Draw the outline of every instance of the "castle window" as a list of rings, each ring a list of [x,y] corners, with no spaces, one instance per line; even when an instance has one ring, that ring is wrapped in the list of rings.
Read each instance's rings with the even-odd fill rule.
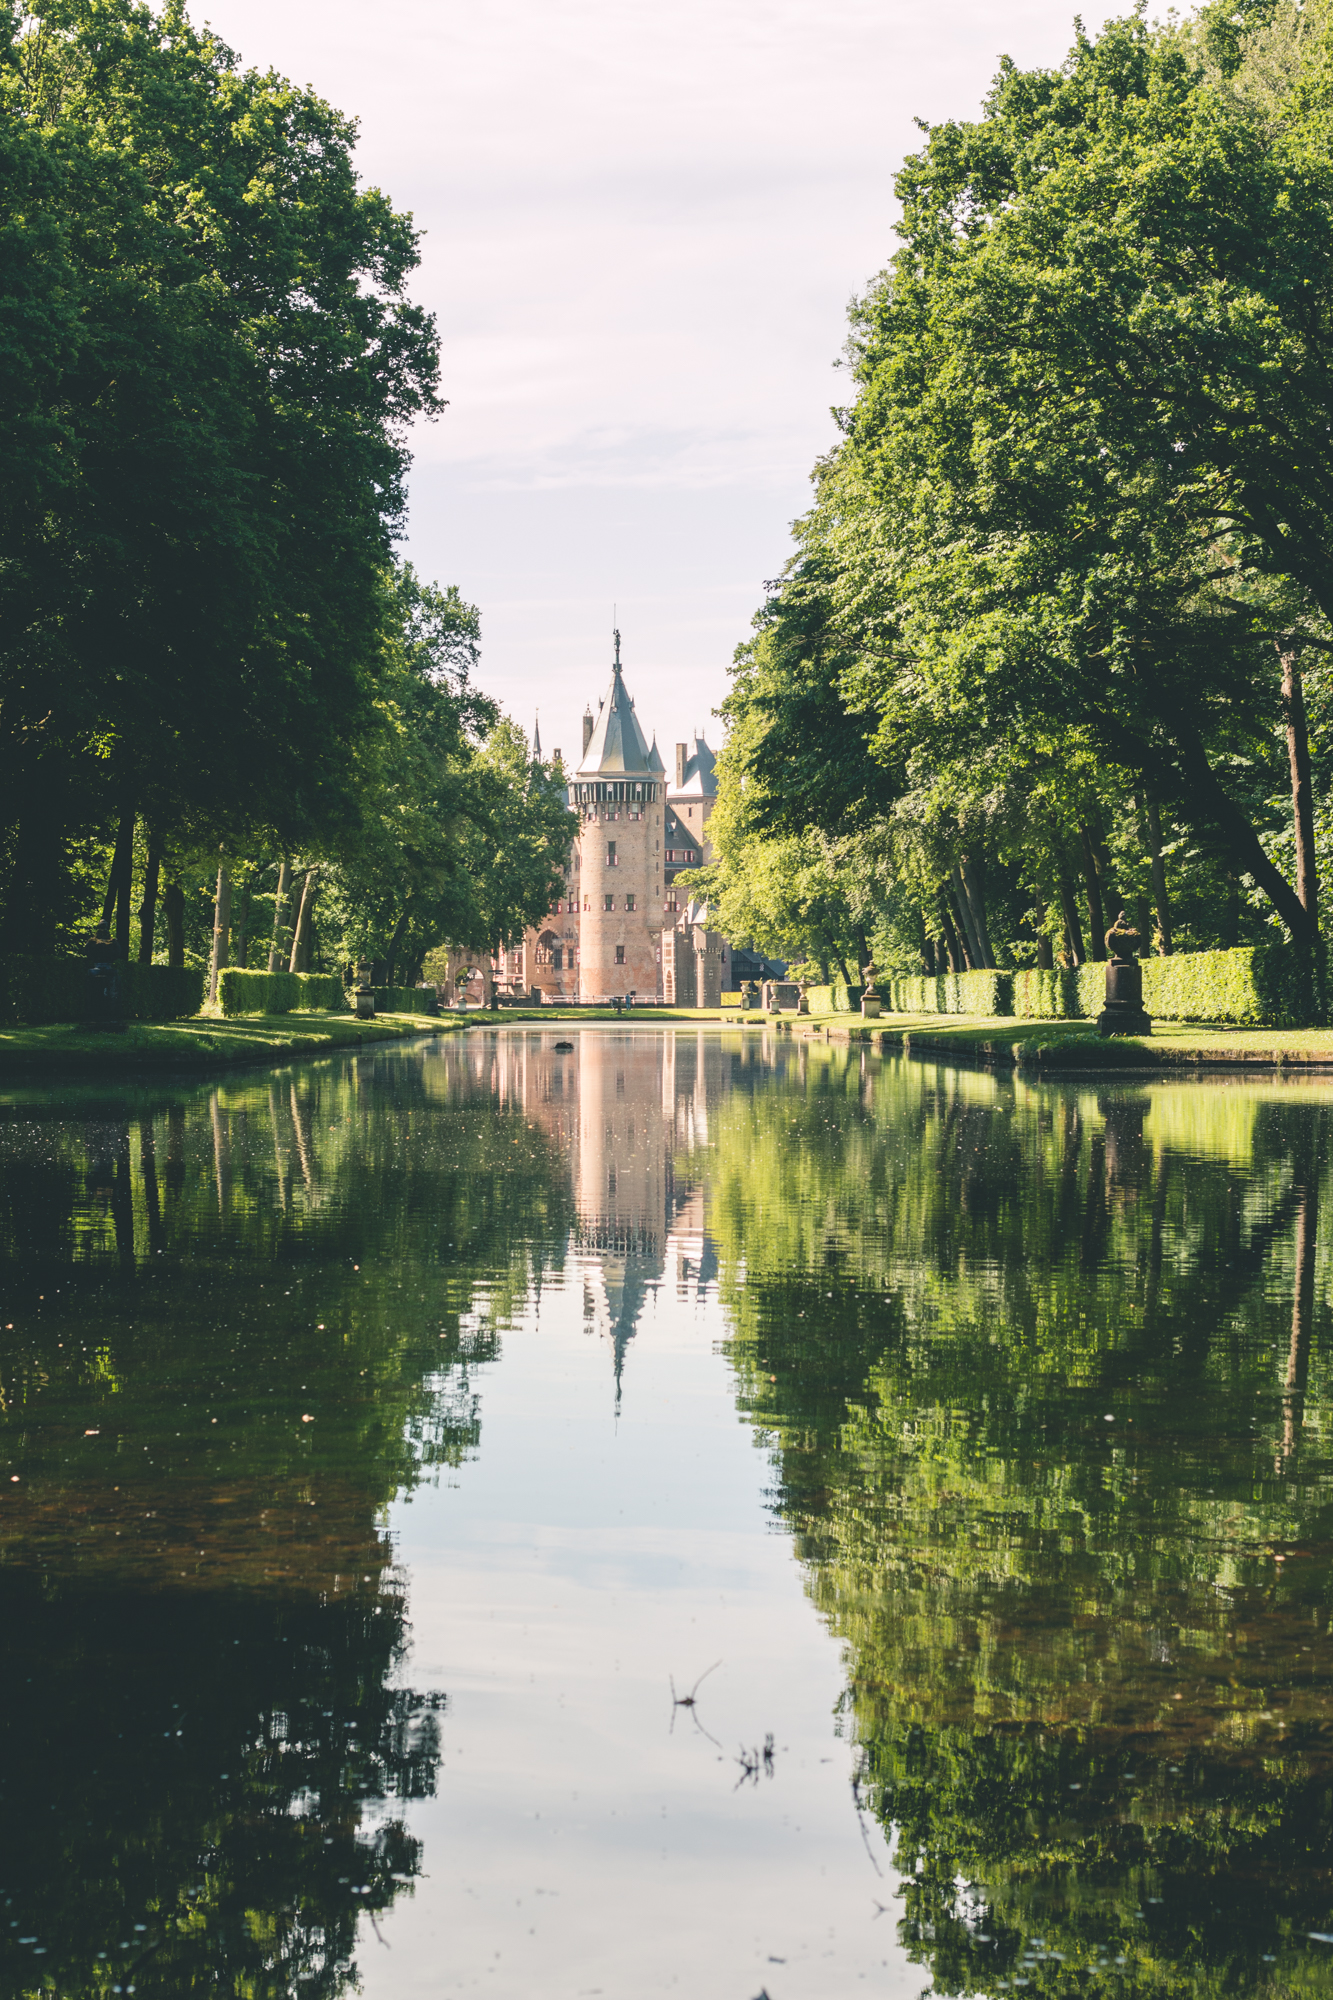
[[[636,899],[635,895],[631,893],[626,896],[625,905],[627,912],[634,912],[636,907]]]
[[[604,907],[605,911],[610,912],[614,910],[614,896],[608,893],[604,898]]]
[[[618,944],[615,948],[615,963],[622,966],[625,962],[625,948],[623,944]]]
[[[617,854],[617,842],[608,840],[607,846],[606,863],[607,867],[614,867],[618,865]]]

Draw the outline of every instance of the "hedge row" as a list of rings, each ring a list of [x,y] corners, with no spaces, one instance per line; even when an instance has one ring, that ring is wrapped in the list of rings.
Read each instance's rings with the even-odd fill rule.
[[[1289,944],[1278,942],[1219,951],[1146,957],[1142,962],[1144,1006],[1152,1018],[1290,1027],[1314,1024],[1321,1016],[1308,961]],[[1101,1012],[1105,1001],[1105,963],[1091,962],[1077,968],[1049,970],[981,971],[930,978],[898,978],[881,982],[889,1011],[1051,1019],[1093,1019]]]
[[[859,1011],[864,987],[834,984],[822,986],[813,986],[807,989],[807,1003],[810,1012],[815,1014]]]
[[[887,1011],[903,1013],[931,1013],[992,1016],[1014,1013],[1014,973],[985,970],[931,977],[886,978],[878,983]]]
[[[296,1010],[305,1011],[347,1012],[347,1001],[340,976],[333,974],[298,974],[227,967],[219,974],[218,995],[220,1010],[225,1017],[246,1014],[281,1014]]]
[[[0,1018],[31,1023],[76,1022],[94,1017],[86,960],[14,956],[0,963]],[[199,970],[140,965],[136,960],[119,966],[125,1018],[145,1020],[167,1020],[187,1017],[198,1012],[203,1000],[204,974]]]
[[[439,1010],[438,992],[434,986],[402,988],[385,986],[373,988],[377,1013],[414,1013],[437,1016]]]

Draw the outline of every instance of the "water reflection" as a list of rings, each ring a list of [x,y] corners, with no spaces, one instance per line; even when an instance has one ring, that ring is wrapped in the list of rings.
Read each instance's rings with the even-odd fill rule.
[[[449,1691],[406,1684],[408,1588],[387,1533],[387,1504],[482,1449],[479,1368],[500,1358],[505,1326],[546,1288],[573,1294],[604,1353],[607,1417],[634,1393],[635,1337],[663,1289],[715,1317],[738,1409],[772,1464],[771,1504],[846,1663],[841,1728],[857,1759],[849,1811],[880,1820],[904,1880],[888,1924],[940,1993],[1314,1991],[1330,1978],[1333,1919],[1333,1679],[1329,1627],[1333,1462],[1329,1140],[1333,1090],[1264,1084],[1041,1087],[770,1035],[625,1029],[574,1036],[501,1030],[195,1089],[14,1093],[0,1112],[0,1686],[3,1690],[0,1991],[342,1993],[355,1981],[357,1924],[385,1915],[424,1865],[409,1806],[435,1790]]]
[[[1325,1092],[1191,1084],[1122,1090],[1054,1089],[811,1053],[800,1092],[733,1096],[718,1120],[709,1186],[742,1405],[774,1446],[780,1509],[807,1566],[811,1596],[847,1649],[847,1723],[863,1753],[862,1793],[891,1833],[907,1887],[901,1938],[942,1992],[1083,1990],[1088,1974],[1133,1993],[1255,1992],[1328,1979],[1333,1889],[1329,1296],[1329,1098]]]
[[[0,1989],[67,1993],[220,1991],[267,1995],[345,1991],[361,1913],[384,1911],[421,1862],[397,1805],[434,1787],[442,1696],[394,1684],[405,1641],[405,1591],[383,1523],[386,1502],[475,1449],[479,1428],[473,1370],[496,1353],[497,1327],[561,1250],[571,1206],[559,1152],[486,1093],[459,1096],[417,1062],[370,1059],[190,1092],[16,1100],[0,1124],[0,1237],[6,1276],[0,1379],[0,1665],[5,1735]]]

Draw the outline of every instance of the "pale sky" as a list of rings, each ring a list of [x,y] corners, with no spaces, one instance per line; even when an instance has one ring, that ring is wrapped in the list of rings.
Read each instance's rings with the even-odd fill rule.
[[[610,679],[612,605],[618,606],[627,681],[643,725],[666,747],[699,726],[721,741],[711,713],[726,692],[732,652],[790,551],[789,524],[808,504],[810,466],[836,438],[829,407],[847,395],[838,371],[847,306],[894,250],[892,174],[921,138],[912,121],[974,115],[1003,52],[1023,65],[1058,62],[1069,47],[1078,0],[933,0],[468,0],[194,0],[194,9],[253,65],[278,69],[360,119],[359,169],[427,232],[414,294],[439,316],[447,413],[417,435],[408,552],[425,576],[458,586],[482,611],[484,684],[528,730],[539,708],[544,749],[578,750],[580,713]],[[1082,6],[1090,31],[1115,10]]]

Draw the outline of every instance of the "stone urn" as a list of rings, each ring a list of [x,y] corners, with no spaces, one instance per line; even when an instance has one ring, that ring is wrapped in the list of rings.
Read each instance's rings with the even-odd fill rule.
[[[356,966],[355,1012],[358,1019],[373,1019],[375,1015],[375,998],[372,983],[372,963],[368,961],[359,961]]]
[[[862,970],[864,985],[861,1007],[863,1018],[871,1019],[880,1017],[882,1010],[882,998],[876,989],[874,963],[870,962]]]
[[[1097,1022],[1098,1032],[1104,1037],[1118,1035],[1149,1035],[1153,1024],[1143,1007],[1142,972],[1138,959],[1141,937],[1122,911],[1105,938],[1109,957],[1106,967],[1105,1006]]]

